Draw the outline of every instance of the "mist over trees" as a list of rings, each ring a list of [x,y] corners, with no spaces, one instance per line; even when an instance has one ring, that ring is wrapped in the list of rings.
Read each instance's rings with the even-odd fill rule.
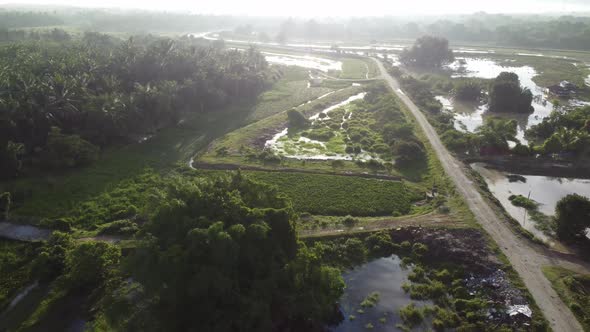
[[[449,49],[449,42],[447,39],[433,36],[424,36],[417,39],[411,47],[404,49],[400,55],[400,61],[409,66],[414,66],[428,68],[439,68],[444,64],[452,62],[454,59],[453,51]]]

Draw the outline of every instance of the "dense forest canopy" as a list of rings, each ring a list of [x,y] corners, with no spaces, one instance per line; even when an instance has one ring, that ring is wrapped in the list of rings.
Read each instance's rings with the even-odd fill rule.
[[[94,33],[87,33],[80,39],[64,40],[59,43],[47,42],[27,42],[8,44],[0,47],[0,65],[3,69],[0,75],[0,155],[3,177],[16,175],[21,161],[31,165],[76,166],[92,159],[97,148],[123,142],[175,123],[187,112],[198,113],[210,112],[237,101],[256,97],[271,79],[265,59],[258,51],[251,49],[244,52],[197,45],[192,39],[175,40],[163,38],[141,37],[120,40]]]

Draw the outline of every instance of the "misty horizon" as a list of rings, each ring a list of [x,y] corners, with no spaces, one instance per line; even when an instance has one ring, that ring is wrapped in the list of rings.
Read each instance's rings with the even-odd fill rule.
[[[266,0],[256,0],[247,2],[230,0],[195,4],[185,0],[173,0],[165,3],[154,1],[139,1],[135,0],[117,1],[112,0],[79,2],[71,0],[59,0],[13,1],[0,1],[0,6],[7,8],[24,8],[31,10],[82,9],[119,10],[136,10],[162,12],[187,13],[206,15],[218,15],[266,17],[333,18],[366,17],[398,17],[402,16],[423,17],[436,17],[458,15],[466,15],[483,12],[489,14],[530,15],[562,15],[573,14],[586,15],[590,13],[590,4],[584,1],[574,0],[564,0],[560,1],[546,0],[540,1],[528,0],[515,3],[507,0],[501,0],[490,3],[475,3],[464,0],[454,0],[443,3],[431,0],[419,0],[408,3],[399,3],[382,0],[371,0],[362,4],[330,1],[326,2],[316,2],[309,0],[298,1],[296,7],[277,3]]]

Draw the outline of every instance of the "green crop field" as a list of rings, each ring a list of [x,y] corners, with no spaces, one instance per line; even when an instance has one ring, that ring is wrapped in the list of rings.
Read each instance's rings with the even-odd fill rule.
[[[411,207],[411,202],[420,198],[418,193],[408,188],[404,183],[400,182],[344,176],[313,174],[268,172],[256,171],[243,171],[244,174],[256,180],[273,185],[292,200],[294,207],[298,212],[306,212],[319,215],[334,215],[373,216],[398,215],[409,214]],[[218,171],[198,171],[202,174],[219,174],[224,172]]]

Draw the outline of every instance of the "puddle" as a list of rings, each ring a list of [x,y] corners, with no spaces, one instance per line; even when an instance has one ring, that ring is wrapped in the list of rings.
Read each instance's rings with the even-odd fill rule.
[[[328,329],[335,332],[364,331],[369,323],[375,327],[371,331],[399,331],[395,324],[404,324],[399,315],[399,309],[413,302],[419,307],[432,303],[428,301],[414,301],[402,290],[401,285],[407,281],[407,277],[411,270],[401,268],[399,257],[395,256],[384,258],[379,258],[347,272],[343,276],[346,286],[345,292],[340,300],[340,309],[345,319],[337,326]],[[367,296],[376,291],[379,295],[379,300],[373,308],[363,308],[364,314],[356,311],[362,308],[360,304]],[[418,330],[427,330],[429,326],[423,325],[416,328]],[[380,322],[380,318],[385,318],[385,323]],[[354,319],[350,320],[350,315],[355,315]]]
[[[590,180],[585,179],[565,178],[540,176],[522,175],[526,182],[510,182],[507,177],[508,173],[486,168],[484,164],[480,163],[475,163],[470,166],[479,173],[485,180],[490,190],[503,206],[509,214],[525,228],[543,240],[548,240],[547,236],[534,227],[535,223],[527,213],[525,217],[525,208],[514,206],[509,200],[509,195],[522,195],[526,197],[530,194],[530,198],[540,204],[538,208],[541,213],[552,216],[554,215],[557,202],[568,194],[576,193],[583,196],[590,197]]]
[[[349,154],[344,152],[346,146],[342,136],[344,131],[334,131],[335,136],[327,142],[312,139],[297,135],[290,137],[288,128],[285,128],[265,143],[265,148],[269,149],[275,153],[284,157],[289,158],[303,160],[365,160],[376,159],[366,152],[362,151],[358,154]],[[366,93],[362,92],[354,95],[339,103],[329,107],[314,115],[308,119],[314,123],[320,119],[320,114],[324,114],[324,119],[330,119],[329,114],[333,111],[346,106],[357,100],[363,99]],[[343,124],[351,118],[352,112],[346,111],[341,122],[341,130]]]
[[[47,240],[51,234],[51,230],[41,228],[29,225],[25,225],[15,224],[7,222],[0,222],[0,237],[15,240],[32,242],[41,241]]]

